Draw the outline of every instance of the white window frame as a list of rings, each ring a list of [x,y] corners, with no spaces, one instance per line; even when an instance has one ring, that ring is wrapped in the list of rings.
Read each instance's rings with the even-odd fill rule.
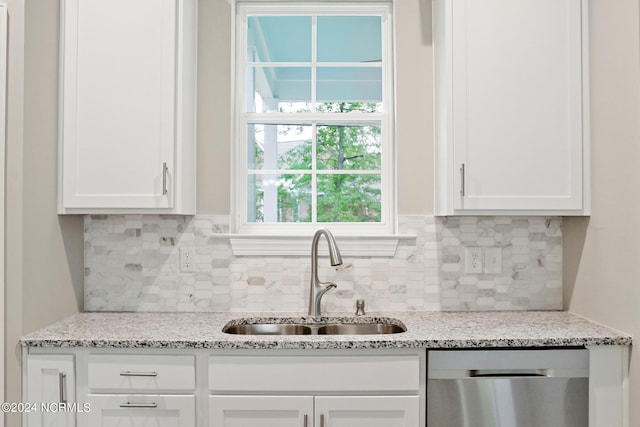
[[[249,255],[270,254],[283,255],[309,252],[308,240],[319,227],[326,227],[332,231],[347,254],[352,250],[360,255],[393,255],[399,237],[397,233],[395,150],[395,111],[393,6],[391,1],[370,0],[349,2],[236,1],[234,5],[234,43],[232,55],[233,103],[232,154],[231,229],[233,233],[231,241],[236,255]],[[284,123],[359,124],[352,119],[354,114],[362,114],[357,117],[365,121],[376,121],[381,123],[382,154],[381,165],[381,221],[374,223],[251,223],[247,221],[248,176],[247,159],[247,124],[252,122],[280,124]],[[382,17],[382,69],[383,113],[347,113],[343,116],[328,113],[306,113],[303,120],[300,115],[290,115],[282,113],[243,113],[246,90],[245,71],[248,67],[246,51],[247,47],[246,32],[248,15],[334,15],[347,16],[376,15]],[[350,63],[338,63],[343,67]],[[263,63],[268,66],[277,64]]]

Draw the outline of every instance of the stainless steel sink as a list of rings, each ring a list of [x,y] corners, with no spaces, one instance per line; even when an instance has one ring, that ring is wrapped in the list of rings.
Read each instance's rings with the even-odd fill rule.
[[[317,331],[318,335],[359,335],[382,334],[392,334],[404,332],[407,330],[403,327],[397,324],[377,323],[342,323],[340,324],[329,324],[319,327]]]
[[[246,324],[230,325],[223,328],[223,332],[230,334],[253,335],[310,335],[313,330],[309,327],[301,324],[277,323],[257,323],[253,324]]]
[[[383,321],[378,319],[362,320],[338,322],[331,320],[323,322],[313,323],[304,323],[294,322],[288,323],[264,321],[253,323],[246,323],[241,319],[231,322],[224,327],[222,332],[229,334],[250,335],[369,335],[394,334],[406,332],[406,327],[400,322],[394,319],[388,319],[388,321]]]

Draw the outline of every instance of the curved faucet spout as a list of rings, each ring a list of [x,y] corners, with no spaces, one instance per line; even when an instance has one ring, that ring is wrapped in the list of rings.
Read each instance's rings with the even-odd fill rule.
[[[328,283],[321,282],[318,277],[318,246],[320,238],[324,235],[327,241],[328,245],[330,262],[332,266],[338,266],[342,264],[342,258],[336,242],[333,236],[329,230],[325,228],[320,228],[315,233],[312,240],[311,257],[311,273],[310,288],[309,309],[308,314],[311,316],[321,316],[321,299],[324,294],[331,289],[337,287],[337,284],[326,282]]]

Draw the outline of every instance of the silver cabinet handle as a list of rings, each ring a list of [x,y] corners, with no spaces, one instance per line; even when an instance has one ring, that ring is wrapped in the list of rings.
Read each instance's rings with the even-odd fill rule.
[[[321,414],[320,417],[320,427],[324,427],[324,414]]]
[[[127,402],[125,403],[121,403],[119,406],[122,408],[157,408],[157,404],[155,402],[147,403],[133,403]]]
[[[308,416],[309,415],[305,414],[303,420],[303,427],[308,427]]]
[[[465,195],[465,165],[463,162],[460,167],[460,175],[461,181],[460,194],[463,198]]]
[[[127,376],[146,377],[155,377],[158,375],[157,372],[139,372],[125,371],[120,373],[120,376]]]
[[[67,401],[66,379],[66,373],[64,372],[59,372],[59,399],[60,403],[66,403]]]
[[[168,193],[167,184],[167,176],[168,170],[167,163],[165,162],[163,162],[163,193],[161,194],[165,195]]]

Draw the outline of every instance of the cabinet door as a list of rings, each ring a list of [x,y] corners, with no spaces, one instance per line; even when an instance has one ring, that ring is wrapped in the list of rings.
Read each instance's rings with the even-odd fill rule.
[[[463,213],[467,211],[521,212],[558,211],[580,213],[584,206],[584,171],[588,118],[586,114],[586,91],[588,87],[583,67],[587,67],[583,23],[586,4],[581,0],[446,0],[439,2],[446,10],[436,13],[445,23],[439,34],[444,55],[436,55],[436,61],[449,62],[448,67],[439,63],[440,75],[447,75],[450,80],[438,79],[437,96],[450,98],[446,103],[440,102],[439,114],[449,117],[438,135],[447,139],[449,144],[448,171],[450,207],[446,213]]]
[[[209,426],[221,427],[311,427],[313,414],[313,397],[309,396],[210,396]]]
[[[59,403],[76,403],[75,388],[75,371],[73,355],[58,355],[41,354],[27,356],[26,377],[26,402],[39,405],[49,405]],[[54,411],[48,412],[40,409],[44,407],[39,406],[37,411],[25,413],[27,427],[72,427],[76,425],[75,412]]]
[[[116,208],[169,210],[174,206],[176,167],[175,153],[178,93],[176,84],[178,75],[178,10],[181,0],[114,0],[106,2],[101,0],[64,0],[62,12],[61,66],[61,171],[62,211],[77,209],[107,210]]]
[[[160,427],[180,427],[195,426],[195,398],[192,394],[188,396],[162,395],[89,395],[88,402],[92,410],[86,414],[86,426],[97,427],[145,427],[149,426]]]
[[[315,427],[419,427],[419,396],[322,396],[315,398]]]

